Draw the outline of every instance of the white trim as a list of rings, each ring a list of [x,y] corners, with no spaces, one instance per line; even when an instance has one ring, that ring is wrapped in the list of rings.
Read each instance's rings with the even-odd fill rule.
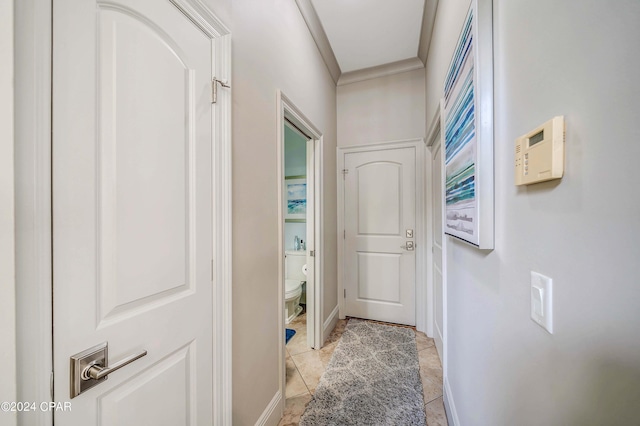
[[[18,401],[33,401],[44,402],[52,400],[50,388],[52,370],[52,293],[51,208],[51,56],[52,31],[51,22],[52,10],[50,1],[34,0],[15,1],[15,114],[16,262],[16,336]],[[33,413],[18,413],[19,422],[32,425],[52,425],[53,419],[52,412],[46,410]]]
[[[258,419],[255,424],[257,426],[263,426],[269,424],[277,424],[281,416],[277,413],[281,413],[283,409],[281,406],[283,401],[282,398],[282,394],[280,390],[278,390],[273,397],[261,415]],[[223,423],[226,424],[233,424],[231,423]]]
[[[425,228],[426,234],[425,238],[427,251],[426,252],[425,261],[427,266],[425,270],[431,271],[433,259],[433,251],[430,249],[433,245],[433,210],[431,207],[431,202],[433,198],[433,189],[431,184],[432,164],[436,136],[440,130],[441,111],[439,104],[436,112],[429,123],[429,128],[425,141],[428,148],[425,161],[425,216],[426,224]],[[430,337],[434,337],[435,329],[435,313],[433,308],[434,292],[433,273],[428,273],[425,275],[426,287],[426,297],[424,301],[426,308],[425,316],[423,326],[426,334]]]
[[[340,86],[353,83],[372,79],[387,76],[424,68],[423,62],[418,57],[412,58],[359,70],[343,73],[338,80],[337,85]]]
[[[442,247],[442,306],[443,313],[442,336],[443,353],[442,357],[443,377],[446,381],[448,375],[448,289],[447,254],[449,238],[444,235],[444,226],[443,224]],[[445,135],[443,129],[445,128],[444,107],[444,99],[441,99],[439,108],[440,114],[440,148],[443,154],[442,157],[443,164],[441,166],[441,177],[443,197],[445,196],[446,186],[446,172],[444,166],[444,157]],[[441,206],[441,216],[445,221],[445,211],[446,207],[444,199]]]
[[[322,340],[324,343],[329,336],[335,327],[338,320],[339,310],[339,305],[336,306],[330,314],[326,320],[323,325],[323,333]]]
[[[317,46],[321,56],[334,82],[337,83],[341,75],[341,70],[324,29],[311,0],[295,0],[302,16],[306,23],[313,39]]]
[[[427,130],[426,145],[427,147],[431,147],[435,142],[437,134],[441,129],[441,116],[443,111],[441,110],[442,106],[440,101],[436,108],[433,116],[429,123],[430,123],[428,131]]]
[[[17,327],[17,349],[18,401],[51,401],[50,389],[52,366],[52,331],[51,172],[51,82],[52,15],[51,2],[39,0],[23,0],[15,3],[16,61],[16,202],[16,308],[19,313]],[[214,379],[214,424],[232,424],[232,412],[231,269],[231,91],[219,91],[218,103],[214,109],[216,138],[214,188],[224,201],[217,206],[214,215],[216,234],[214,252],[217,258],[215,299],[214,338],[214,374],[219,373]],[[221,78],[229,79],[231,75],[231,37],[228,30],[200,0],[171,0],[174,4],[205,32],[215,44],[215,70]],[[53,423],[52,411],[27,412],[29,424],[48,426]]]
[[[232,89],[218,90],[217,103],[213,106],[214,120],[214,134],[213,163],[214,167],[213,188],[217,201],[214,205],[214,246],[213,251],[216,267],[213,307],[214,311],[213,337],[214,369],[213,410],[214,424],[232,424],[232,245]],[[231,83],[231,35],[228,33],[213,39],[215,76]]]
[[[213,39],[230,34],[229,30],[215,15],[206,5],[199,0],[169,0],[201,29],[207,36]],[[219,75],[217,77],[222,78]]]
[[[416,237],[416,295],[415,299],[416,307],[416,324],[418,331],[424,331],[424,324],[418,324],[418,318],[426,318],[426,305],[422,302],[427,291],[425,277],[425,251],[426,247],[424,215],[424,177],[425,145],[423,137],[405,140],[380,142],[363,145],[339,147],[337,149],[337,208],[338,270],[337,268],[339,319],[345,319],[344,290],[344,207],[344,180],[341,175],[344,168],[344,158],[347,153],[364,152],[385,147],[392,148],[412,147],[416,149],[416,227],[415,231]]]
[[[448,379],[445,376],[444,381],[444,396],[443,400],[448,423],[454,426],[460,426],[460,422],[455,405],[452,393]]]
[[[426,65],[432,35],[433,31],[438,4],[438,0],[425,0],[420,38],[417,57]]]
[[[17,397],[16,358],[16,335],[15,234],[14,125],[14,2],[7,1],[0,3],[0,60],[3,65],[0,69],[0,283],[0,339],[2,346],[0,353],[0,401],[19,401]],[[6,426],[15,426],[17,422],[17,412],[0,414]]]
[[[278,309],[280,313],[279,317],[277,334],[280,342],[279,349],[279,362],[280,392],[285,395],[286,383],[284,320],[284,196],[283,188],[284,176],[284,133],[285,117],[295,125],[307,132],[313,141],[314,181],[314,198],[313,202],[315,229],[315,247],[310,247],[306,249],[315,251],[314,278],[313,290],[307,286],[307,318],[312,318],[312,324],[308,323],[307,333],[311,340],[313,349],[320,349],[323,342],[322,316],[324,309],[324,236],[322,228],[324,199],[323,192],[324,171],[323,166],[323,136],[321,132],[282,91],[278,90],[276,95],[277,109],[277,180],[279,183],[278,200],[278,248],[281,254],[278,269]]]

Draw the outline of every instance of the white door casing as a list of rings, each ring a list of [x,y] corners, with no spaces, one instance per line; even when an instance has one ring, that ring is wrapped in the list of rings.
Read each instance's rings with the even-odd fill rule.
[[[344,193],[344,246],[343,259],[344,315],[411,325],[415,325],[416,263],[416,251],[403,248],[409,242],[416,244],[418,233],[416,217],[416,147],[400,147],[378,146],[365,151],[344,153]],[[410,237],[406,236],[408,231],[414,234]]]
[[[442,151],[440,141],[440,132],[435,139],[437,141],[432,147],[432,176],[431,180],[432,188],[432,201],[431,205],[433,210],[432,216],[433,222],[432,227],[433,231],[432,244],[432,266],[431,270],[434,288],[433,293],[434,333],[434,338],[440,358],[443,359],[443,322],[444,318],[443,311],[443,268],[442,264],[443,260],[443,229],[442,225],[443,211],[443,174]]]
[[[72,399],[72,411],[56,413],[56,425],[213,424],[214,396],[213,328],[220,316],[213,309],[214,290],[218,295],[221,283],[214,281],[225,266],[220,264],[214,274],[214,222],[225,219],[213,216],[214,202],[212,196],[220,171],[213,169],[214,154],[211,94],[215,50],[211,35],[170,1],[135,0],[126,3],[60,0],[54,3],[53,92],[53,231],[54,345],[55,401],[69,401],[69,356],[108,340],[110,364],[144,348],[149,354],[109,376],[108,380]]]

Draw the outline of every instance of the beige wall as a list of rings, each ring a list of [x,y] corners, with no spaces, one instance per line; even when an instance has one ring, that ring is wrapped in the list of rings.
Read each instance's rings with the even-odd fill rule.
[[[279,388],[278,320],[284,314],[278,311],[278,301],[282,296],[278,291],[278,267],[281,257],[278,247],[278,236],[277,123],[276,93],[279,89],[292,100],[324,135],[324,192],[325,294],[324,298],[325,318],[337,305],[336,270],[336,183],[335,179],[336,115],[335,85],[328,72],[294,1],[208,0],[214,10],[221,15],[232,31],[233,63],[233,212],[233,425],[254,425]]]
[[[14,222],[14,179],[13,146],[14,141],[13,122],[14,113],[13,108],[13,1],[2,1],[0,5],[0,80],[0,343],[0,401],[16,401],[16,378],[15,367],[16,363],[15,340],[15,307]],[[0,412],[0,424],[10,426],[16,424],[15,413]]]
[[[638,118],[640,111],[640,56],[636,45],[640,37],[640,2],[620,0],[610,2],[573,0],[558,1],[494,0],[495,200],[495,251],[483,252],[449,239],[446,253],[448,265],[448,380],[460,425],[584,425],[637,423],[640,394],[640,262],[640,200],[635,174],[640,153]],[[563,180],[519,188],[514,187],[513,140],[559,113],[566,117],[566,168]],[[432,117],[442,92],[442,83],[469,0],[440,1],[426,70],[427,117]],[[550,276],[554,281],[554,335],[550,335],[530,319],[530,270]]]
[[[420,69],[339,86],[337,87],[337,110],[338,146],[346,146],[368,144],[378,142],[385,142],[424,137],[425,129],[425,69]]]

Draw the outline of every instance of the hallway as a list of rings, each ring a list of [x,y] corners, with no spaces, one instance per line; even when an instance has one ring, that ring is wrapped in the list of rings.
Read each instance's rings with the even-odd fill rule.
[[[288,326],[297,332],[286,346],[286,368],[287,372],[285,413],[278,426],[292,426],[297,425],[301,415],[310,401],[335,348],[338,344],[348,320],[339,320],[333,331],[327,339],[323,348],[317,351],[309,348],[306,344],[306,313],[295,318]],[[420,366],[420,373],[424,394],[424,401],[428,426],[448,426],[443,404],[442,391],[443,385],[442,366],[435,347],[433,339],[427,337],[424,333],[416,332],[416,342]]]

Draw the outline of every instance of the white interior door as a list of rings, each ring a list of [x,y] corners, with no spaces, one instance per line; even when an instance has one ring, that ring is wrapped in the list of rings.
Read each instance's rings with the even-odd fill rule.
[[[416,269],[415,243],[416,229],[416,149],[412,147],[397,148],[373,148],[369,151],[345,153],[344,190],[344,223],[345,227],[344,262],[345,315],[403,324],[415,325],[415,291]]]
[[[70,401],[70,356],[107,341],[109,365],[145,349],[149,354],[109,375],[107,379],[71,400],[72,410],[55,413],[56,426],[203,425],[212,424],[212,121],[211,86],[213,55],[212,40],[168,0],[128,0],[123,2],[87,0],[53,0],[53,268],[55,401]]]
[[[433,245],[432,249],[433,255],[433,264],[431,269],[433,274],[434,294],[433,302],[434,322],[434,338],[440,358],[443,359],[443,277],[442,269],[443,251],[443,227],[442,223],[443,211],[443,192],[442,153],[440,141],[440,134],[438,134],[432,152],[432,189],[433,199],[431,204],[433,207]]]

